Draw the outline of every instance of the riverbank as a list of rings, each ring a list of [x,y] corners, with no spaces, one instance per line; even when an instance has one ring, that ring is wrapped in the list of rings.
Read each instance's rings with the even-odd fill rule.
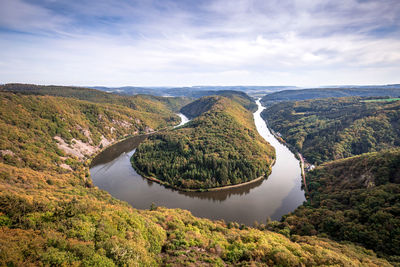
[[[304,165],[305,167],[304,159],[300,152],[297,153],[300,159],[301,173],[304,186],[305,190],[307,194],[305,194],[309,196],[308,186],[307,186],[305,170]]]
[[[300,163],[301,173],[303,185],[305,189],[306,193],[306,197],[308,196],[309,198],[309,193],[307,184],[305,168],[305,160],[301,153],[291,145],[286,142],[282,137],[277,135],[275,131],[271,128],[265,119],[263,119],[266,123],[267,126],[271,133],[279,142],[287,147],[296,157],[299,161]]]
[[[270,131],[279,142],[287,147],[295,156],[299,161],[301,170],[302,182],[306,192],[305,196],[308,197],[310,196],[309,193],[306,177],[305,166],[305,160],[301,153],[297,151],[294,147],[287,143],[282,137],[278,136],[275,132],[268,124],[266,120],[263,121],[266,121],[267,126]]]
[[[261,118],[265,121],[266,125],[270,132],[275,138],[277,140],[283,145],[285,145],[295,156],[300,162],[301,174],[302,178],[302,182],[306,192],[306,197],[310,195],[309,194],[306,177],[305,166],[305,160],[301,153],[294,147],[288,143],[270,127],[267,120],[262,117],[260,113]]]
[[[232,185],[228,185],[219,187],[207,188],[183,188],[171,185],[154,177],[148,176],[139,170],[132,160],[131,161],[132,166],[139,175],[146,179],[150,181],[155,182],[168,188],[183,192],[212,192],[226,190],[234,188],[238,188],[255,183],[261,180],[266,179],[270,175],[272,170],[272,165],[273,167],[276,161],[275,158],[270,166],[270,168],[269,172],[253,180],[242,183]]]

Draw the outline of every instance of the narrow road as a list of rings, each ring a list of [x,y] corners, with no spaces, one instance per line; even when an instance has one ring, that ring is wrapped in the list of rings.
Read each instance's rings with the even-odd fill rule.
[[[306,180],[306,176],[304,167],[305,165],[303,156],[298,151],[298,155],[300,159],[301,165],[301,173],[303,180],[304,186],[308,196],[310,196],[309,193],[307,184]]]

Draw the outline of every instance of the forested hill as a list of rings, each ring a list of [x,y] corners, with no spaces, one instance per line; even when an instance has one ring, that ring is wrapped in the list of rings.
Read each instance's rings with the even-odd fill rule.
[[[212,108],[218,100],[218,98],[211,96],[206,96],[183,107],[182,106],[181,112],[191,119],[198,116]],[[237,91],[223,90],[225,91],[217,91],[217,95],[226,97],[236,102],[241,105],[249,111],[254,112],[257,110],[257,106],[253,99],[245,93]]]
[[[10,84],[0,85],[0,91],[11,92],[32,95],[43,95],[67,97],[77,99],[98,103],[116,104],[119,105],[126,106],[133,109],[145,112],[157,113],[165,115],[171,115],[171,112],[178,112],[181,107],[192,101],[191,99],[180,97],[163,97],[147,95],[123,96],[92,89],[80,87],[62,86],[48,86],[28,84],[16,84]]]
[[[261,101],[264,104],[270,104],[271,102],[288,101],[297,101],[301,100],[314,99],[334,97],[349,97],[353,96],[368,97],[376,97],[380,96],[391,97],[400,97],[400,85],[396,85],[392,86],[382,86],[374,88],[375,87],[348,88],[318,88],[312,89],[290,90],[286,90],[269,94],[264,96]]]
[[[335,159],[345,158],[351,156],[400,146],[400,101],[369,101],[356,97],[347,98],[332,98],[313,100],[286,102],[278,103],[268,107],[262,114],[273,130],[280,133],[285,141],[292,145],[303,154],[310,163],[319,163]]]
[[[280,234],[262,230],[194,217],[188,211],[159,208],[151,210],[136,210],[124,202],[117,200],[106,192],[92,186],[88,166],[90,155],[95,152],[86,148],[100,147],[105,139],[109,141],[144,130],[147,126],[156,129],[170,123],[163,114],[136,111],[127,107],[114,104],[96,103],[66,97],[23,95],[1,91],[0,99],[0,266],[128,266],[191,265],[194,261],[197,265],[224,266],[251,265],[314,266],[323,265],[358,266],[391,266],[387,261],[377,258],[373,252],[351,244],[340,244],[325,238],[294,236],[290,238]],[[83,147],[82,154],[69,154]],[[62,139],[66,143],[59,146]]]
[[[252,98],[244,92],[231,90],[222,90],[220,91],[210,91],[209,90],[208,95],[217,95],[227,97],[240,104],[248,110],[252,112],[254,112],[257,110],[257,106],[253,98]]]
[[[400,149],[388,151],[371,153],[346,159],[326,163],[307,174],[307,180],[310,200],[308,204],[300,207],[283,219],[283,225],[289,226],[292,234],[309,235],[324,234],[335,240],[343,240],[355,242],[374,250],[392,261],[399,267],[400,263]]]
[[[190,119],[192,119],[199,116],[204,113],[212,109],[216,103],[220,98],[212,96],[208,96],[210,97],[204,97],[197,100],[181,108],[181,113],[182,113]]]
[[[190,117],[197,117],[186,125],[171,131],[160,133],[152,136],[140,145],[132,158],[133,165],[138,171],[146,176],[153,177],[165,184],[183,189],[203,189],[243,183],[270,173],[271,168],[275,155],[274,149],[259,135],[254,124],[252,113],[237,102],[228,98],[220,96],[203,97],[183,108],[182,112]]]

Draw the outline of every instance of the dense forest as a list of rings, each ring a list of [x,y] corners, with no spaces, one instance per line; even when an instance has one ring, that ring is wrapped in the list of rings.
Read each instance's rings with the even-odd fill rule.
[[[46,96],[23,95],[3,92],[0,96],[0,149],[1,153],[0,172],[0,266],[140,266],[173,265],[177,266],[193,264],[211,266],[256,265],[269,265],[292,266],[296,265],[391,266],[386,260],[377,258],[373,252],[352,244],[340,244],[325,238],[307,237],[269,232],[232,223],[195,218],[187,211],[154,207],[150,210],[136,210],[124,202],[115,199],[106,192],[92,186],[88,166],[94,151],[90,151],[82,158],[66,153],[54,137],[59,136],[71,147],[75,142],[99,147],[103,136],[110,141],[135,132],[145,125],[157,129],[176,122],[158,113],[142,112],[122,105],[90,102],[69,98]],[[123,121],[133,124],[128,129]],[[140,118],[140,124],[135,118]]]
[[[400,264],[400,215],[400,149],[381,152],[375,152],[323,164],[307,174],[307,182],[309,193],[309,200],[307,204],[302,206],[283,218],[278,228],[289,227],[291,234],[308,235],[325,235],[335,240],[350,241],[361,244],[387,258],[397,265]]]
[[[132,158],[132,164],[138,171],[146,176],[155,178],[167,185],[183,189],[203,189],[237,184],[249,181],[270,173],[271,167],[275,156],[274,150],[258,133],[254,124],[252,113],[240,104],[245,103],[247,107],[253,108],[245,100],[236,101],[241,95],[233,95],[231,99],[219,96],[204,97],[182,108],[183,113],[194,119],[186,125],[171,131],[157,133],[144,142],[140,144]]]
[[[268,107],[262,114],[272,129],[281,134],[284,140],[301,152],[309,162],[318,164],[330,160],[344,158],[369,152],[400,146],[400,101],[366,101],[362,98],[356,97],[347,98],[332,98],[302,101],[282,102]]]
[[[315,99],[337,97],[353,97],[357,96],[362,97],[400,97],[400,87],[399,83],[394,85],[380,86],[367,86],[351,88],[319,88],[296,90],[285,90],[268,94],[262,97],[261,102],[265,105],[270,105],[271,103],[283,101],[298,101],[302,100]]]

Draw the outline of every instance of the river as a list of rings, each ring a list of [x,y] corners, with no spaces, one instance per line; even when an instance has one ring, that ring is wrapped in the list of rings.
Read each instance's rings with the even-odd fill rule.
[[[181,126],[185,124],[190,121],[184,114],[180,113],[178,113],[178,115],[181,119],[181,120],[180,124],[177,125],[173,128],[176,128]]]
[[[133,154],[138,144],[146,138],[145,136],[134,137],[107,149],[94,159],[90,171],[93,183],[101,189],[108,191],[114,197],[128,202],[135,208],[148,210],[153,202],[158,206],[164,206],[170,208],[178,208],[190,210],[195,216],[213,219],[223,219],[227,222],[232,221],[252,225],[254,221],[265,223],[268,217],[274,220],[279,220],[281,216],[293,210],[305,201],[304,193],[301,189],[301,171],[299,162],[287,147],[283,145],[270,133],[265,122],[260,115],[263,109],[259,101],[257,101],[258,109],[254,114],[254,119],[257,129],[262,137],[266,139],[276,149],[276,162],[272,169],[272,173],[268,178],[242,187],[210,192],[183,192],[167,188],[143,178],[135,172],[130,163],[130,158]]]

